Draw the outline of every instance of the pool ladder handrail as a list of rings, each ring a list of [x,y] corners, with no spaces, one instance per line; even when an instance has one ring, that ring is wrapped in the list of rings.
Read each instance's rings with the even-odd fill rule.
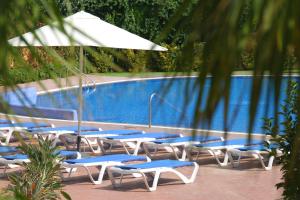
[[[91,78],[84,73],[81,73],[82,77],[83,75],[86,81],[86,82],[83,84],[88,86],[91,85],[93,86],[93,91],[96,87],[96,82]],[[69,70],[73,72],[74,73],[80,73],[79,69],[75,68],[69,68],[66,70]],[[67,82],[66,80],[66,84],[67,86]]]
[[[154,92],[150,95],[149,100],[149,104],[148,108],[149,110],[148,123],[148,127],[151,128],[152,124],[152,101],[155,96],[159,98],[161,100],[167,103],[172,108],[178,112],[182,112],[180,110],[175,107],[173,106],[175,105],[173,105],[161,96],[155,92]]]

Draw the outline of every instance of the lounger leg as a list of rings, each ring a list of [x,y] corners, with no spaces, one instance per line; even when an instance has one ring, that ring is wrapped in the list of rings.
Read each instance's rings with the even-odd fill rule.
[[[186,154],[187,159],[190,161],[194,160],[193,159],[192,154],[192,149],[189,147],[185,147],[184,151]]]
[[[223,162],[220,161],[218,154],[219,154],[218,151],[216,152],[213,150],[211,151],[216,160],[220,166],[227,166],[228,165],[229,155],[228,157],[228,152],[226,151],[225,153]]]
[[[5,145],[8,145],[10,141],[10,137],[11,138],[14,131],[14,129],[10,128],[7,134],[5,142]]]
[[[117,187],[121,186],[116,183],[116,178],[114,176],[112,171],[108,168],[107,173],[108,171],[108,175],[113,187],[115,188],[119,188]]]
[[[133,155],[138,155],[138,152],[141,146],[142,142],[139,141],[136,143],[136,147],[135,147]]]
[[[259,153],[255,154],[257,155],[261,163],[261,164],[265,170],[271,170],[272,168],[273,162],[275,157],[273,156],[274,155],[270,156],[268,163],[268,166],[265,165],[263,156]]]
[[[100,170],[99,173],[97,181],[91,181],[95,184],[101,184],[103,180],[107,166],[106,165],[102,165]]]
[[[84,166],[83,166],[87,172],[90,179],[93,184],[101,184],[103,179],[104,174],[106,169],[106,166],[102,166],[100,172],[99,170],[98,180],[94,180],[94,179],[91,172],[90,171],[88,167]]]
[[[68,174],[69,172],[69,178],[72,172],[76,172],[77,170],[77,168],[69,168],[65,167],[65,170]],[[80,159],[81,157],[81,153],[77,152],[76,154],[76,156],[77,154],[76,159]]]
[[[185,148],[183,148],[182,153],[181,159],[179,159],[177,160],[185,161],[187,157],[187,153]],[[176,153],[176,155],[177,155],[177,154]]]
[[[104,147],[104,143],[103,140],[102,140],[98,138],[97,140],[98,144],[99,147],[102,153],[102,154],[106,154],[106,151]]]
[[[194,163],[194,168],[191,176],[189,177],[191,178],[189,178],[182,173],[174,169],[170,169],[170,171],[176,174],[185,184],[192,183],[195,181],[197,174],[199,170],[199,166],[195,161]]]
[[[241,152],[237,150],[235,152],[234,150],[234,154],[237,154],[238,156],[237,162],[235,162],[234,158],[233,160],[233,150],[231,150],[227,151],[227,152],[229,160],[230,164],[231,162],[232,167],[238,167],[240,165],[240,161],[242,154]]]
[[[153,157],[149,149],[150,147],[145,143],[144,142],[142,146],[145,152],[148,157],[153,158]]]
[[[5,136],[5,140],[3,143],[0,139],[0,144],[3,146],[7,146],[9,144],[10,140],[11,137],[14,130],[13,128],[9,128],[7,132],[3,131],[0,131],[0,133],[1,133],[4,138]]]
[[[95,150],[90,140],[87,138],[82,137],[82,140],[83,138],[85,142],[86,140],[86,145],[87,143],[89,147],[93,153],[100,153],[101,151],[101,149],[99,145],[98,144],[96,149]]]
[[[159,170],[155,172],[155,174],[152,185],[150,188],[149,186],[146,175],[143,173],[142,172],[143,179],[147,188],[150,192],[155,191],[157,188],[158,182],[160,175],[161,174]]]
[[[143,142],[142,147],[148,157],[153,158],[156,154],[158,150],[158,148],[156,146],[154,147],[153,146],[146,143],[144,143]],[[155,149],[153,153],[152,151],[151,153],[150,148],[153,148]]]

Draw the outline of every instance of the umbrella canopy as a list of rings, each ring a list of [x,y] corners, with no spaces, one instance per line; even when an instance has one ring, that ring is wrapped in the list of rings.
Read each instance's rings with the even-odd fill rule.
[[[78,151],[80,147],[80,136],[81,128],[80,130],[82,114],[82,80],[81,76],[83,67],[83,46],[92,46],[112,48],[125,49],[150,50],[161,51],[166,51],[167,49],[152,42],[113,25],[106,22],[95,16],[83,11],[81,11],[63,19],[63,23],[54,22],[53,24],[47,25],[37,29],[35,31],[26,33],[21,36],[13,38],[8,41],[12,46],[60,46],[64,47],[69,46],[80,46],[80,59],[79,92],[78,127],[78,139],[77,144],[78,146]]]
[[[115,48],[126,49],[149,50],[164,51],[168,50],[152,42],[106,22],[95,16],[83,11],[79,12],[63,19],[63,27],[66,33],[64,33],[58,28],[59,24],[56,22],[50,25],[47,25],[37,29],[35,31],[26,33],[21,36],[10,39],[9,42],[12,46],[83,46],[91,46]]]

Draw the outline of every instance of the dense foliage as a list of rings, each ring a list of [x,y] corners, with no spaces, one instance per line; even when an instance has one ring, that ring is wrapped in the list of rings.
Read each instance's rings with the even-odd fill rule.
[[[299,133],[299,124],[300,126],[298,115],[299,111],[299,107],[297,104],[297,100],[299,97],[299,89],[296,82],[292,81],[289,84],[287,92],[287,97],[281,107],[281,111],[276,115],[284,117],[280,127],[272,118],[265,119],[265,124],[264,128],[267,134],[270,134],[272,137],[271,141],[276,143],[280,147],[278,147],[282,153],[278,155],[280,162],[282,165],[281,171],[283,172],[282,182],[277,184],[278,188],[284,188],[283,196],[289,200],[300,199],[300,167],[299,165],[300,161],[300,157],[294,156],[295,154],[299,154],[300,149],[296,142],[298,138],[297,136]]]
[[[110,52],[103,49],[95,48],[96,51],[86,52],[86,56],[89,62],[86,63],[86,73],[97,72],[130,71],[128,72],[158,71],[168,72],[190,70],[197,71],[201,63],[201,43],[196,44],[193,52],[198,55],[198,61],[192,64],[192,67],[184,65],[179,59],[185,39],[190,30],[190,23],[185,19],[191,11],[197,0],[190,1],[183,9],[179,9],[185,4],[183,0],[172,0],[168,1],[152,0],[148,1],[144,0],[133,1],[113,0],[98,1],[92,0],[80,1],[82,0],[72,0],[68,1],[62,0],[55,0],[56,4],[60,12],[64,17],[82,10],[100,17],[102,19],[143,37],[156,42],[168,48],[169,52],[151,52],[127,50],[119,50],[125,59],[121,59]],[[18,63],[11,60],[11,69],[9,73],[16,83],[33,81],[50,78],[59,77],[64,77],[73,73],[58,68],[64,68],[61,63],[55,61],[53,57],[46,55],[41,48],[37,53],[42,56],[47,60],[47,66],[43,66],[38,62],[29,58],[34,57],[26,49],[22,49],[20,53],[22,54],[29,66],[35,66],[34,70],[28,66],[28,70],[24,70],[24,63]],[[36,11],[31,8],[38,3],[41,8],[40,12],[47,14],[47,10],[43,6],[43,2],[31,0],[27,2],[27,12],[32,13]],[[28,30],[24,29],[23,33],[50,22],[45,19],[40,17],[31,22]],[[76,54],[70,53],[70,48],[56,48],[65,59],[70,59],[76,57]],[[173,17],[180,18],[180,21],[171,23]],[[57,69],[48,74],[49,69]],[[75,63],[73,67],[78,66]]]

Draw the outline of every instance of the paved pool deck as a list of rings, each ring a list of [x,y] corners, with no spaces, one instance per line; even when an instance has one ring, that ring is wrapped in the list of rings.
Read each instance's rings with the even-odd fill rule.
[[[106,179],[101,185],[93,185],[89,180],[84,169],[80,169],[69,179],[64,182],[66,191],[71,195],[72,199],[77,200],[89,199],[124,200],[128,199],[133,200],[138,199],[151,200],[155,199],[194,200],[198,199],[219,200],[256,200],[261,199],[268,200],[279,199],[281,195],[281,190],[276,189],[275,184],[279,182],[282,175],[279,164],[275,164],[271,171],[264,171],[261,167],[260,163],[250,158],[243,160],[240,167],[236,168],[227,167],[222,168],[217,165],[215,159],[205,153],[198,161],[200,168],[195,183],[189,184],[183,184],[175,177],[171,174],[162,174],[157,191],[153,192],[147,192],[145,186],[140,178],[126,178],[123,183],[121,188],[115,189],[112,187],[110,181]],[[141,129],[147,131],[164,131],[172,133],[176,132],[180,132],[184,134],[190,134],[191,130],[173,129],[161,127],[153,127],[150,129],[146,126],[138,126],[123,124],[114,124],[90,122],[83,122],[83,124],[108,129],[124,128],[129,129]],[[51,90],[61,87],[71,87],[77,85],[78,77],[70,77],[67,82],[64,78],[56,81],[49,80],[41,81],[42,84],[38,83],[30,83],[21,85],[21,87],[26,86],[33,86],[37,87],[38,91]],[[97,83],[124,80],[136,79],[138,77],[121,77],[92,75],[91,77]],[[34,119],[26,117],[16,117],[20,121],[40,121],[49,122],[58,125],[63,125],[76,124],[76,122],[68,121],[56,120]],[[6,188],[9,182],[6,178],[0,178],[0,188]],[[229,134],[229,138],[238,137],[243,137],[243,134]],[[223,132],[211,132],[212,135],[217,135],[222,136]],[[96,177],[97,174],[97,168],[92,169]],[[188,169],[182,170],[187,173],[192,172]],[[40,87],[44,84],[47,88]],[[6,117],[0,114],[0,118]],[[4,169],[0,169],[0,173]]]

